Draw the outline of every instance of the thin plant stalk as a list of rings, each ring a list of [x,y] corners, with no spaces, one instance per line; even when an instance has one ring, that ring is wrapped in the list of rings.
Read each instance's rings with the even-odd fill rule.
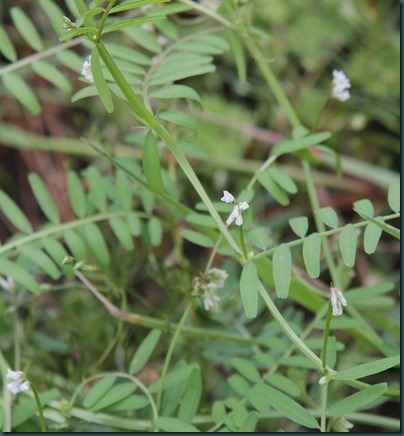
[[[37,392],[37,391],[32,384],[33,383],[30,383],[30,387],[33,393],[36,403],[39,415],[40,423],[42,432],[47,432],[47,429],[43,413],[43,411],[39,396]]]
[[[157,396],[156,404],[158,412],[160,410],[161,404],[164,385],[165,378],[169,368],[174,350],[179,337],[183,326],[188,316],[192,306],[192,300],[186,308],[183,314],[172,339],[169,348],[167,352],[163,369],[160,379],[160,387]]]

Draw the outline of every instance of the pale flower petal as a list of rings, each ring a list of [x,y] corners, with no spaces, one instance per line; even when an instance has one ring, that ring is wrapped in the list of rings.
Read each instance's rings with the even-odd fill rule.
[[[6,377],[9,379],[14,380],[12,383],[7,384],[7,388],[15,395],[21,392],[26,391],[30,389],[30,385],[29,381],[25,380],[25,376],[24,372],[20,371],[12,371],[11,369],[7,369],[7,373]]]
[[[343,306],[347,306],[347,302],[341,291],[337,288],[331,287],[331,298],[332,314],[335,316],[341,316],[343,312]]]
[[[6,376],[8,379],[17,380],[21,379],[24,375],[25,374],[21,371],[12,371],[12,370],[8,368],[7,370],[7,374]]]
[[[226,223],[228,226],[234,222],[239,216],[241,216],[238,205],[236,205],[226,221]]]
[[[225,190],[224,189],[223,194],[224,194],[222,198],[221,197],[221,201],[223,201],[227,203],[233,203],[235,199],[233,195],[229,192]]]
[[[248,209],[249,208],[249,204],[248,203],[244,201],[245,202],[241,202],[239,205],[239,209],[242,211],[244,211]]]
[[[345,101],[350,98],[350,94],[348,90],[351,86],[350,81],[342,71],[334,70],[333,73],[333,79],[332,83],[333,85],[332,92],[332,96],[337,99],[341,101]]]
[[[89,56],[88,59],[85,60],[83,64],[81,73],[83,77],[92,83],[94,83],[94,79],[91,67],[91,56]]]

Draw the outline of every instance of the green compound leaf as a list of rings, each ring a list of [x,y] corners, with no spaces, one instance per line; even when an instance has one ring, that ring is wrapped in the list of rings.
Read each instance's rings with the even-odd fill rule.
[[[247,72],[246,62],[243,45],[235,32],[229,29],[228,31],[228,35],[231,48],[236,64],[238,74],[238,78],[241,84],[246,82]]]
[[[368,199],[362,199],[364,200],[355,201],[353,205],[355,209],[358,213],[363,213],[368,215],[369,216],[373,217],[374,215],[374,208],[372,202]]]
[[[276,183],[266,171],[261,171],[257,173],[257,179],[259,182],[277,202],[284,206],[289,205],[290,201],[287,195],[283,189]]]
[[[212,408],[212,417],[215,423],[220,423],[223,421],[226,416],[226,409],[223,401],[214,401]]]
[[[95,403],[105,395],[106,395],[115,382],[117,376],[109,375],[104,377],[95,384],[89,391],[84,399],[83,404],[84,408],[89,408],[93,407]]]
[[[379,241],[382,233],[383,232],[382,228],[371,222],[366,226],[366,228],[364,234],[364,249],[367,254],[373,254],[376,250]],[[382,223],[381,218],[376,218],[376,220],[380,220]]]
[[[242,375],[247,379],[254,382],[258,382],[261,378],[260,374],[256,368],[247,360],[242,358],[234,358],[231,362],[232,366]]]
[[[46,14],[55,32],[60,36],[65,31],[61,25],[61,18],[64,14],[62,10],[56,3],[51,0],[39,0],[39,4],[44,13]]]
[[[156,139],[150,130],[146,135],[143,146],[142,158],[143,170],[147,181],[150,187],[156,192],[164,192],[164,186],[161,173],[160,159],[159,155],[157,142]]]
[[[23,268],[15,263],[10,261],[6,259],[0,258],[0,275],[6,276],[10,276],[14,281],[33,293],[33,294],[38,295],[42,292],[40,286],[30,274]]]
[[[327,411],[327,416],[339,416],[351,413],[365,405],[370,403],[384,394],[388,387],[387,383],[380,383],[364,389],[332,405]]]
[[[31,245],[26,244],[19,247],[18,246],[18,250],[21,254],[29,259],[33,262],[37,264],[44,272],[55,280],[59,279],[61,275],[59,270],[54,263],[42,250],[38,249]]]
[[[160,219],[156,218],[157,217],[152,217],[147,223],[147,228],[150,242],[153,247],[158,247],[161,243],[163,235],[163,227]]]
[[[128,10],[138,8],[151,4],[163,3],[171,1],[172,0],[129,0],[122,4],[117,6],[113,7],[110,12],[111,14]]]
[[[31,20],[21,9],[17,7],[13,7],[10,11],[11,16],[14,23],[17,29],[20,33],[24,39],[26,43],[36,51],[42,51],[44,48],[42,40]]]
[[[92,223],[88,223],[85,227],[85,236],[87,244],[95,260],[103,269],[108,270],[110,263],[110,257],[108,249],[103,235],[96,224]]]
[[[258,308],[258,276],[257,269],[255,265],[251,260],[244,265],[241,276],[240,281],[240,292],[242,301],[244,308],[245,314],[247,318],[254,318],[257,316]]]
[[[45,215],[52,223],[56,225],[60,224],[60,216],[57,208],[45,184],[39,177],[36,173],[29,173],[28,178],[30,185],[38,204]]]
[[[286,191],[291,194],[293,194],[297,193],[297,187],[295,183],[291,177],[285,172],[279,169],[280,168],[274,165],[271,165],[268,169],[267,171],[268,173],[274,181]]]
[[[125,172],[120,169],[118,169],[116,173],[115,186],[117,194],[117,200],[123,209],[128,212],[132,209],[132,189],[131,184],[128,177]]]
[[[384,371],[397,365],[400,363],[400,356],[398,355],[396,356],[390,357],[359,365],[353,368],[348,369],[338,372],[332,379],[339,380],[354,380],[369,376]]]
[[[11,62],[15,62],[17,59],[17,54],[13,44],[4,29],[0,24],[0,51],[4,56],[6,58]]]
[[[37,61],[32,64],[33,70],[40,76],[52,84],[66,93],[70,93],[72,89],[72,84],[61,71],[49,62],[41,60],[42,61]]]
[[[393,183],[389,186],[388,193],[388,203],[390,207],[394,212],[399,213],[400,211],[400,181],[398,181]]]
[[[80,260],[84,260],[88,259],[86,246],[83,240],[75,231],[69,229],[64,232],[64,239],[69,250],[76,259]]]
[[[329,207],[325,207],[315,211],[316,216],[320,219],[323,223],[332,228],[337,228],[338,226],[338,218],[337,214],[333,208]]]
[[[129,252],[134,250],[134,245],[131,233],[124,219],[119,217],[114,217],[109,220],[109,223],[115,235],[119,241],[122,246]]]
[[[80,179],[77,174],[73,171],[69,171],[67,175],[68,193],[71,206],[73,210],[77,217],[82,218],[86,216],[87,210],[87,200]]]
[[[303,246],[303,256],[306,269],[308,273],[311,278],[318,278],[320,274],[320,265],[321,243],[321,236],[317,233],[313,233],[307,237],[304,241]]]
[[[182,420],[190,423],[196,414],[201,397],[202,393],[202,382],[201,371],[199,367],[194,367],[188,380],[186,386],[184,394],[181,403],[178,414],[178,418]]]
[[[136,352],[129,366],[129,373],[133,375],[139,372],[146,364],[150,358],[161,336],[161,331],[153,330],[148,334],[139,347]]]
[[[25,215],[16,203],[4,192],[0,189],[0,209],[8,219],[16,228],[25,233],[32,233],[32,227],[29,221]]]
[[[199,432],[199,430],[194,426],[178,418],[170,417],[159,417],[153,421],[155,426],[161,430],[165,432]]]
[[[173,99],[182,98],[191,99],[196,101],[202,103],[201,99],[198,93],[192,88],[188,86],[182,85],[172,85],[160,88],[159,88],[151,92],[150,96],[155,98],[164,99]]]
[[[228,378],[227,382],[232,389],[237,393],[242,396],[248,395],[247,394],[250,388],[248,384],[244,378],[237,374],[234,374]]]
[[[107,394],[103,395],[94,405],[92,405],[90,409],[95,412],[99,411],[106,408],[127,398],[136,390],[137,386],[132,382],[125,382],[116,385],[112,387],[108,390]]]
[[[102,102],[104,106],[108,113],[112,113],[114,110],[114,105],[112,99],[111,93],[109,89],[102,71],[99,57],[97,49],[97,46],[94,46],[91,53],[91,69],[93,74],[94,82]]]
[[[305,427],[312,428],[319,428],[318,422],[308,411],[295,401],[281,392],[263,383],[258,383],[254,388],[255,392],[262,398],[265,398],[266,402],[272,407],[289,419]]]
[[[355,262],[357,243],[357,229],[351,224],[347,224],[342,230],[340,234],[339,241],[339,246],[342,257],[345,264],[350,267],[354,266]]]
[[[271,151],[271,155],[275,155],[279,156],[286,153],[291,153],[317,145],[323,142],[331,137],[331,132],[323,132],[314,134],[297,139],[289,140],[285,140],[278,143],[273,147]]]
[[[197,129],[196,121],[189,113],[181,111],[174,112],[172,111],[167,111],[165,112],[161,112],[158,114],[161,119],[165,120],[177,125],[190,129],[194,133],[196,133]]]
[[[217,226],[215,222],[211,216],[206,214],[192,213],[185,217],[186,221],[194,225],[197,225],[212,228],[216,228]]]
[[[37,115],[41,113],[41,106],[36,96],[28,85],[17,75],[12,73],[8,73],[3,76],[3,81],[4,85],[7,89],[19,102],[21,104],[33,114]]]
[[[291,279],[292,265],[292,259],[290,249],[286,244],[281,244],[275,251],[273,257],[273,273],[277,297],[280,298],[287,298],[288,296]]]
[[[308,230],[309,225],[307,217],[295,217],[297,218],[292,218],[289,220],[289,224],[292,229],[296,235],[302,238],[305,237],[306,234]]]
[[[106,192],[104,188],[104,179],[101,173],[96,166],[91,166],[85,169],[85,176],[88,182],[89,188],[89,199],[94,207],[101,212],[107,212],[107,203]]]
[[[120,30],[129,28],[135,26],[139,26],[145,23],[149,23],[158,21],[164,19],[164,17],[162,16],[157,16],[153,17],[145,17],[137,18],[121,21],[119,23],[109,26],[105,28],[104,29],[102,33],[103,35],[107,33],[114,32]]]
[[[197,245],[208,248],[214,246],[214,242],[212,239],[205,235],[192,230],[187,229],[183,229],[179,232],[185,239]]]
[[[284,392],[292,397],[297,397],[301,394],[301,390],[299,386],[295,382],[283,375],[274,373],[269,373],[264,376],[265,381],[274,387]]]
[[[149,405],[150,403],[148,399],[142,396],[138,395],[131,395],[122,400],[117,402],[110,406],[104,408],[104,412],[113,412],[132,411],[142,409]]]

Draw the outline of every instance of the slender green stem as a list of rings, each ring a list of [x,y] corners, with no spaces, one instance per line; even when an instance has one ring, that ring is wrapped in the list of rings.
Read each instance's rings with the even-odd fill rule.
[[[326,432],[326,417],[327,419],[326,412],[327,408],[328,388],[328,383],[323,384],[325,385],[320,386],[321,398],[321,405],[320,426],[320,431],[322,432]]]
[[[258,290],[260,294],[267,306],[272,315],[282,328],[285,333],[302,353],[307,357],[320,369],[322,368],[322,364],[321,359],[310,350],[307,346],[297,335],[293,330],[288,323],[283,317],[267,292],[261,282],[259,282]]]
[[[20,323],[18,315],[18,305],[17,286],[13,285],[10,290],[12,297],[13,319],[13,324],[14,330],[13,334],[14,338],[14,367],[16,371],[20,369],[21,358],[20,335]]]
[[[11,432],[12,427],[11,414],[11,405],[12,403],[11,398],[11,394],[7,387],[7,383],[5,383],[7,371],[9,365],[6,360],[0,348],[0,369],[3,382],[2,411],[3,409],[3,426],[2,428],[3,432]]]
[[[95,375],[89,377],[82,381],[75,390],[70,400],[70,405],[74,405],[77,397],[80,393],[84,386],[91,381],[105,376],[109,376],[113,375],[131,380],[136,386],[138,386],[147,398],[150,404],[152,411],[154,419],[158,417],[157,407],[152,396],[147,388],[137,377],[130,375],[126,373],[118,372],[106,372],[104,373],[99,373]],[[148,427],[151,427],[153,425],[149,423]]]
[[[251,179],[247,186],[247,189],[252,189],[257,179],[257,177],[258,173],[263,171],[271,165],[278,157],[277,155],[272,155],[274,156],[271,156],[256,170],[254,175]]]
[[[216,223],[219,230],[227,240],[234,251],[240,255],[240,249],[226,227],[196,174],[186,157],[182,151],[169,133],[146,108],[130,86],[102,42],[100,42],[96,45],[100,55],[109,71],[135,113],[140,122],[154,130],[157,134],[166,144],[174,156],[190,182],[199,195],[201,199],[205,204],[209,212]]]
[[[6,252],[14,249],[20,246],[43,238],[48,236],[53,235],[64,232],[66,230],[75,228],[90,223],[107,220],[116,217],[133,215],[135,213],[131,211],[129,212],[108,212],[95,215],[47,228],[43,230],[38,231],[32,234],[25,236],[6,244],[0,247],[0,254],[6,253]],[[148,217],[148,215],[141,215],[144,217]]]
[[[156,404],[157,406],[157,410],[160,411],[165,379],[171,360],[175,347],[183,326],[188,316],[192,306],[192,301],[191,301],[184,312],[178,325],[170,344],[169,348],[167,352],[163,369],[160,379],[160,387],[157,396]]]
[[[237,30],[242,40],[245,44],[251,55],[256,62],[261,72],[278,102],[283,109],[290,123],[294,127],[298,127],[301,123],[278,81],[268,64],[269,63],[265,60],[261,51],[248,31],[244,23],[240,22],[237,25]]]
[[[321,358],[322,356],[322,362],[323,374],[328,375],[327,365],[326,360],[327,362],[327,347],[330,330],[330,325],[332,317],[332,307],[330,302],[329,304],[326,319],[324,334],[323,339],[323,344]]]
[[[81,44],[83,40],[82,38],[77,38],[47,49],[37,53],[31,55],[5,66],[0,69],[0,76],[10,73],[24,67],[32,64],[37,61],[54,55],[65,50]]]
[[[331,101],[331,97],[328,97],[322,109],[319,113],[312,127],[310,132],[313,133],[314,133],[318,126],[321,119],[328,107]]]
[[[95,43],[99,43],[101,38],[102,32],[107,18],[108,18],[110,11],[114,5],[116,1],[117,0],[110,0],[109,3],[102,16],[98,27],[97,33],[94,39]]]
[[[40,423],[42,432],[47,432],[46,424],[44,419],[42,406],[40,401],[39,396],[36,390],[33,386],[31,382],[30,385],[32,392],[33,392],[37,407],[39,415]]]
[[[344,228],[343,226],[338,228],[318,233],[321,237],[325,237],[340,233]],[[273,254],[277,247],[273,248],[254,255],[253,259],[257,260],[261,258],[269,256]],[[288,247],[292,247],[297,246],[303,244],[307,237],[303,237],[305,238],[300,238],[296,240],[285,243]],[[384,221],[400,218],[400,213],[395,213],[397,214],[393,214],[386,216],[382,217]],[[361,222],[352,224],[354,227],[359,228],[364,227],[370,222],[366,220]]]
[[[243,226],[242,224],[240,227],[239,225],[240,241],[241,245],[245,262],[249,261],[248,260],[248,253],[247,248],[245,242]]]
[[[223,239],[223,235],[221,234],[220,234],[213,248],[212,249],[211,253],[206,266],[205,271],[206,272],[209,270],[213,262],[213,260],[220,245]]]

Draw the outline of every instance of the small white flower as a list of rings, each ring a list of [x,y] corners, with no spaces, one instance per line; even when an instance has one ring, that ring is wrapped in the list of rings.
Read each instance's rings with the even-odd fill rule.
[[[220,302],[220,297],[215,294],[215,289],[206,289],[202,297],[205,310],[210,310],[210,308],[218,307]]]
[[[223,194],[224,194],[222,198],[221,197],[221,201],[228,203],[233,203],[235,199],[233,195],[229,192],[225,190],[224,189]]]
[[[348,90],[351,86],[350,82],[346,75],[341,71],[333,70],[333,77],[332,86],[333,84],[332,92],[332,96],[337,99],[341,101],[345,101],[350,98],[350,94]]]
[[[227,203],[236,203],[226,222],[228,226],[234,222],[235,222],[236,225],[240,226],[243,224],[243,220],[241,212],[247,210],[249,207],[248,203],[244,201],[238,204],[234,196],[229,192],[225,190],[223,192],[224,196],[220,200]]]
[[[212,268],[204,273],[199,275],[193,279],[192,286],[193,290],[191,295],[198,297],[202,300],[205,310],[210,310],[211,308],[218,307],[221,299],[217,294],[216,296],[216,291],[224,286],[224,283],[228,276],[227,272],[223,270],[216,268]]]
[[[83,64],[81,73],[83,77],[92,83],[94,83],[94,79],[91,67],[91,56],[89,56],[88,59],[85,60]]]
[[[238,205],[235,205],[233,210],[230,214],[227,220],[226,219],[226,223],[228,226],[231,225],[235,220],[237,225],[241,225],[243,221],[242,220],[242,216]]]
[[[242,211],[244,211],[248,209],[249,208],[249,204],[248,203],[244,201],[245,202],[241,202],[239,205],[239,209]]]
[[[29,381],[25,380],[25,376],[24,372],[20,371],[12,371],[11,369],[7,369],[7,373],[6,377],[9,379],[14,380],[12,383],[7,384],[7,388],[15,395],[21,392],[26,391],[30,389],[30,385]]]
[[[335,316],[341,316],[343,312],[343,307],[341,306],[347,306],[347,302],[342,293],[338,288],[331,287],[331,298],[332,314]]]

